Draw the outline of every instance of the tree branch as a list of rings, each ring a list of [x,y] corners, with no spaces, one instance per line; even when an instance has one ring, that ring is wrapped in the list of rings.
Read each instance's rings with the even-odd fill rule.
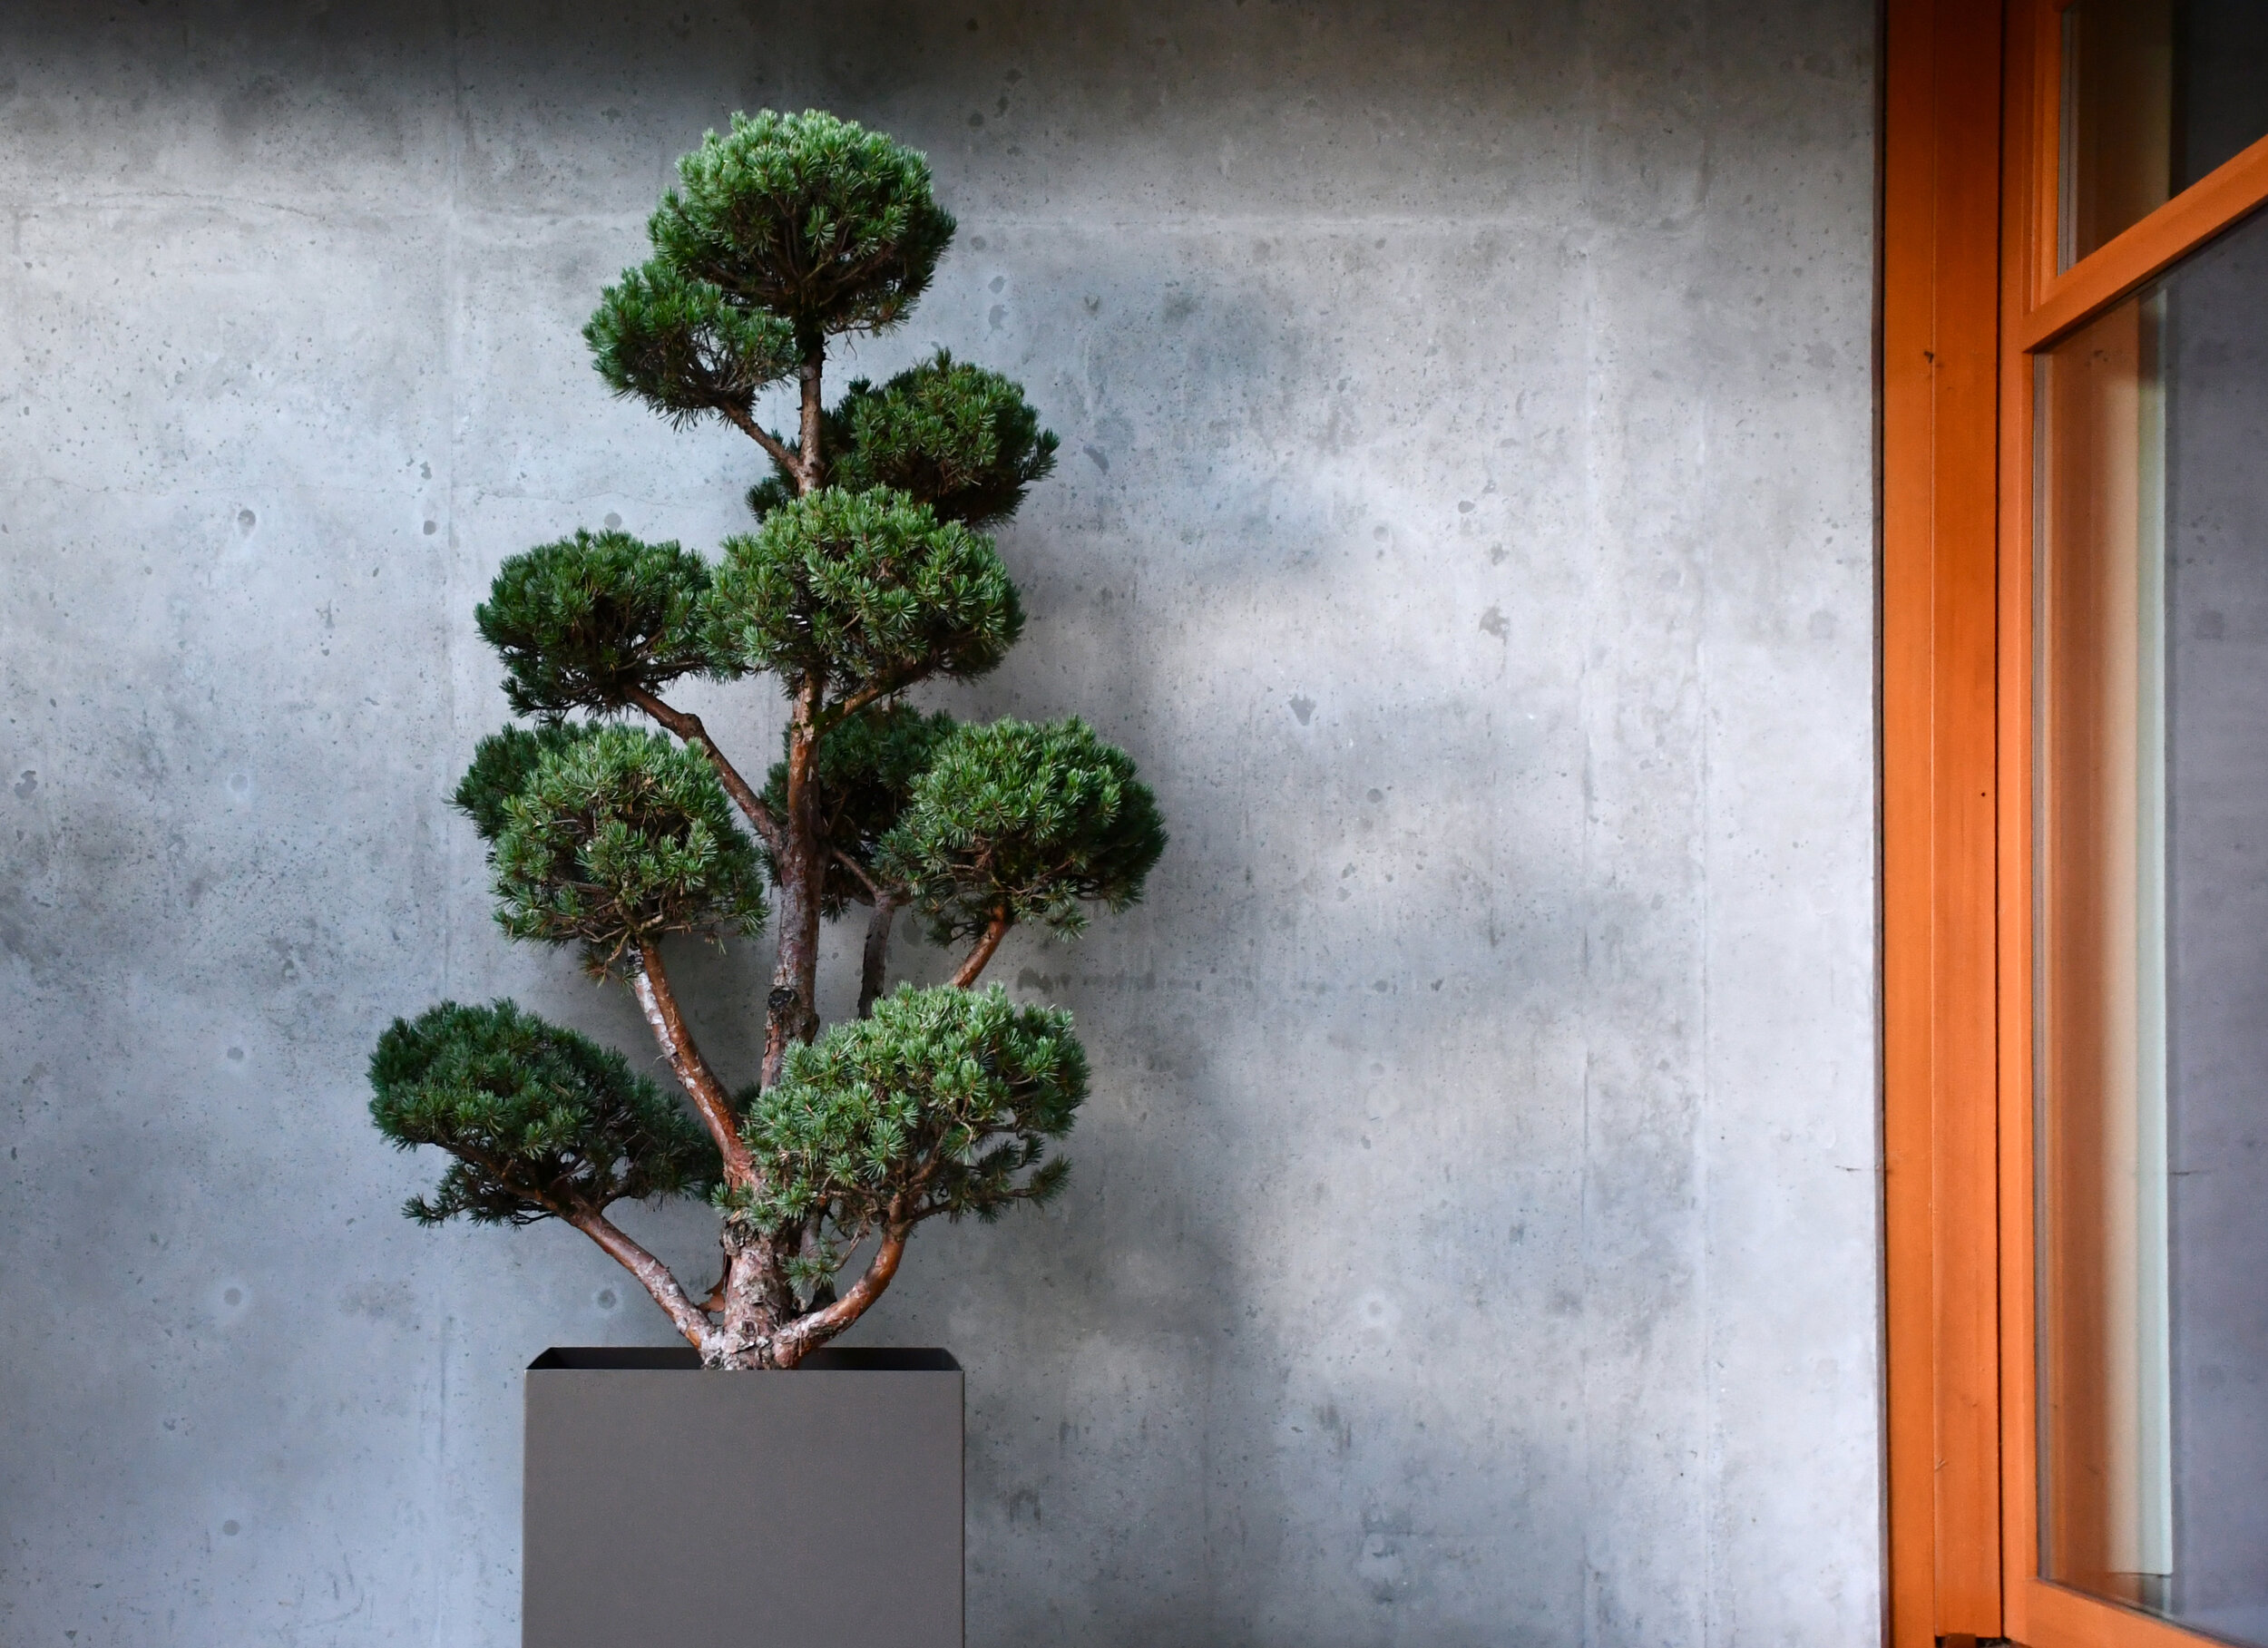
[[[861,986],[856,1016],[862,1019],[869,1017],[874,1004],[885,990],[887,958],[894,920],[900,903],[895,892],[876,889],[863,951]]]
[[[800,1318],[782,1331],[778,1338],[792,1346],[792,1353],[779,1358],[782,1366],[792,1366],[811,1351],[819,1348],[849,1328],[888,1288],[900,1263],[913,1224],[895,1215],[884,1228],[880,1246],[859,1281],[828,1307]]]
[[[1012,923],[1012,918],[1003,911],[995,914],[976,944],[951,981],[963,990],[971,988],[981,975]]]
[[[675,709],[652,693],[636,687],[629,694],[631,702],[669,732],[701,749],[718,773],[721,784],[757,830],[777,860],[781,851],[781,828],[758,793],[754,791],[714,742],[699,716]]]
[[[706,1350],[711,1324],[666,1265],[599,1212],[580,1210],[562,1214],[562,1217],[582,1232],[632,1274],[670,1317],[678,1330],[697,1350]]]
[[[784,444],[756,422],[750,414],[739,408],[728,406],[717,408],[722,414],[758,444],[780,468],[791,474],[800,474],[797,457]]]
[[[894,676],[884,678],[859,689],[827,710],[821,724],[823,730],[830,730],[875,702],[902,690],[913,684],[912,679]]]
[[[833,858],[849,871],[864,885],[871,898],[877,900],[884,896],[883,890],[867,870],[853,856],[839,848],[831,850]]]
[[[684,1021],[661,962],[658,945],[649,940],[640,944],[641,967],[631,976],[632,990],[663,1053],[720,1150],[728,1184],[739,1188],[756,1183],[755,1163],[738,1133],[726,1092],[695,1045]]]

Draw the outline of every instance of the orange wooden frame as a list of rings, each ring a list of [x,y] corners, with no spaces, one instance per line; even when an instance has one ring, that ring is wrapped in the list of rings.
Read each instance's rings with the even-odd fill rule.
[[[1997,1636],[2001,1620],[1996,1095],[1996,669],[2001,31],[1998,5],[1986,0],[1901,0],[1888,11],[1882,338],[1884,1143],[1891,1639],[1897,1648],[1929,1648],[1940,1635]]]
[[[2056,269],[2060,0],[1890,0],[1886,45],[1882,339],[1884,1179],[1891,1639],[1896,1648],[1927,1648],[1936,1639],[2004,1635],[2036,1648],[2195,1648],[2205,1638],[2039,1579],[2035,1456],[2031,903],[2032,354],[2083,324],[2268,200],[2268,140],[2261,141],[2066,271]]]

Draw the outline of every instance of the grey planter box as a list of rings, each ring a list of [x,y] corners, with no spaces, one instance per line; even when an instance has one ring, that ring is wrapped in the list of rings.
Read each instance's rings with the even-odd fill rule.
[[[950,1354],[939,1350],[826,1349],[791,1372],[702,1372],[691,1349],[552,1348],[525,1373],[523,1648],[963,1648],[963,1374]]]

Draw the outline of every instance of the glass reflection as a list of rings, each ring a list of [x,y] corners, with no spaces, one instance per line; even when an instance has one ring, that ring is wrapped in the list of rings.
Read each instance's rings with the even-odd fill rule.
[[[2077,0],[2063,13],[2060,171],[2060,267],[2084,257],[2268,132],[2268,6],[2260,0]]]
[[[2042,1566],[2048,1578],[2243,1643],[2268,1646],[2268,216],[2257,217],[2038,359],[2038,1136]]]

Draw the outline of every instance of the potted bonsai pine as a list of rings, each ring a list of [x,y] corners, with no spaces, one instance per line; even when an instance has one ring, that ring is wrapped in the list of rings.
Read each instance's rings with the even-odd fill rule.
[[[921,155],[833,115],[764,112],[708,135],[648,223],[652,255],[605,290],[583,334],[606,384],[683,427],[719,418],[755,443],[769,470],[748,494],[757,522],[709,558],[617,531],[582,531],[507,559],[475,616],[522,724],[482,739],[454,800],[485,842],[499,922],[514,939],[572,949],[591,978],[628,988],[651,1031],[667,1078],[510,1002],[439,1005],[384,1032],[370,1063],[375,1123],[399,1147],[435,1146],[455,1158],[411,1218],[572,1225],[627,1269],[685,1342],[677,1354],[552,1351],[530,1371],[525,1641],[548,1643],[643,1640],[958,1641],[961,1532],[959,1371],[943,1353],[826,1351],[889,1288],[922,1222],[998,1214],[1055,1195],[1089,1070],[1067,1014],[980,987],[987,962],[1018,923],[1076,934],[1091,910],[1133,903],[1167,838],[1132,762],[1077,719],[963,725],[912,701],[925,682],[977,678],[999,664],[1024,624],[1017,589],[988,533],[1051,468],[1056,444],[1013,382],[942,353],[878,385],[857,379],[826,401],[830,341],[898,326],[926,288],[953,232]],[[760,1068],[738,1083],[707,1058],[670,980],[670,952],[687,939],[735,942],[773,943]],[[671,694],[686,679],[762,677],[786,696],[784,746],[759,782]],[[706,1196],[719,1214],[719,1275],[691,1287],[609,1217],[615,1202]],[[823,1029],[815,1005],[822,922],[865,922],[856,1018]],[[949,951],[950,983],[888,989],[891,940],[902,914]],[[792,390],[793,427],[767,428],[758,398]],[[698,1379],[693,1371],[782,1373],[794,1379]]]

